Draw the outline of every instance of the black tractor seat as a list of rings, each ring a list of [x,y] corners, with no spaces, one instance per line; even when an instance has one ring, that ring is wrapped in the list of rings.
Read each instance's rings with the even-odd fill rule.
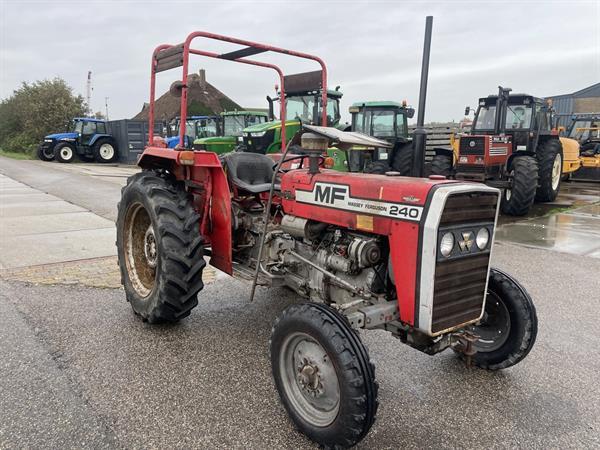
[[[270,190],[271,183],[274,171],[273,167],[275,163],[272,159],[265,155],[256,153],[240,152],[232,152],[222,156],[223,165],[230,181],[239,189],[254,194],[258,194]],[[280,185],[275,185],[276,190],[280,189]]]

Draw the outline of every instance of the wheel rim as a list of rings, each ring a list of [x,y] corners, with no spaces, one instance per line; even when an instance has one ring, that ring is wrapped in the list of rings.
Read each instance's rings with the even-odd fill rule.
[[[114,148],[111,144],[105,143],[101,145],[99,149],[99,153],[102,159],[105,160],[111,160],[114,156]]]
[[[479,325],[473,326],[472,331],[480,338],[473,344],[477,352],[492,352],[502,347],[508,338],[511,329],[510,316],[507,308],[505,304],[498,295],[491,291],[488,291],[485,308],[484,316]]]
[[[558,153],[555,158],[553,165],[552,172],[552,188],[555,192],[556,191],[559,185],[560,180],[562,173],[562,159],[560,153]]]
[[[321,345],[314,338],[304,333],[296,332],[287,336],[282,346],[279,358],[280,373],[282,374],[283,388],[295,411],[307,422],[318,427],[326,427],[334,421],[338,414],[340,406],[340,396],[339,381],[333,363]]]
[[[42,149],[42,153],[44,157],[48,159],[52,159],[54,156],[54,154],[53,149],[49,148],[44,148],[46,149]]]
[[[510,201],[512,195],[512,191],[510,188],[506,188],[505,191],[505,197],[507,201]],[[514,181],[514,170],[512,170],[511,172],[510,170],[509,176],[511,180],[511,184],[513,179]]]
[[[73,152],[71,148],[67,146],[60,148],[60,154],[63,160],[70,160],[72,157],[73,156]]]
[[[135,291],[140,297],[145,298],[151,293],[155,283],[156,268],[158,264],[158,255],[156,239],[149,215],[141,203],[134,203],[128,210],[125,218],[124,233],[124,245],[126,266],[130,281]]]

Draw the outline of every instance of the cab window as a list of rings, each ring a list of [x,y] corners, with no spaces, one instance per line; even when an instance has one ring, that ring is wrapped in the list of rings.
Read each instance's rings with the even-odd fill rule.
[[[94,122],[84,122],[82,132],[83,135],[87,135],[94,134],[96,131],[96,123]]]
[[[97,122],[97,133],[104,134],[106,134],[106,128],[105,123],[103,123],[99,122],[98,124]]]

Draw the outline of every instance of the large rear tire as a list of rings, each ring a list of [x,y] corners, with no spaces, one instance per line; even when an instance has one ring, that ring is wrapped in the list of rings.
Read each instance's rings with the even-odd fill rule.
[[[539,169],[539,185],[536,192],[535,200],[539,202],[550,202],[554,201],[559,193],[562,175],[563,157],[562,145],[558,139],[550,139],[538,146],[536,153]]]
[[[432,160],[431,167],[431,174],[444,176],[448,178],[452,172],[452,166],[453,158],[451,155],[441,154],[435,154]]]
[[[529,211],[534,202],[536,192],[538,176],[538,167],[537,160],[531,156],[519,156],[512,161],[510,171],[512,187],[505,189],[502,195],[501,209],[504,214],[515,216],[519,216],[526,215]]]
[[[95,160],[100,163],[110,163],[115,161],[118,157],[118,149],[116,144],[113,140],[106,138],[101,138],[93,145],[93,152]]]
[[[199,216],[193,208],[191,196],[185,192],[181,185],[155,172],[145,171],[129,178],[127,184],[122,190],[122,196],[118,207],[117,230],[117,250],[122,281],[127,298],[135,313],[150,323],[175,322],[189,315],[192,309],[198,304],[197,293],[203,288],[202,273],[205,263],[203,256],[203,241],[199,231]]]
[[[294,304],[284,310],[273,326],[270,344],[272,370],[276,386],[284,406],[292,420],[300,431],[316,442],[327,448],[346,448],[357,444],[369,431],[374,421],[378,405],[377,400],[378,386],[375,378],[374,367],[370,362],[368,353],[356,331],[351,328],[345,318],[328,306],[312,303]]]
[[[398,144],[396,150],[395,148],[392,164],[392,170],[400,173],[401,176],[410,176],[412,172],[413,166],[413,160],[414,150],[412,142],[407,142],[402,144]]]
[[[484,317],[479,325],[472,327],[472,331],[480,337],[474,344],[474,348],[477,352],[473,357],[473,363],[482,368],[490,370],[503,369],[517,364],[528,355],[536,341],[538,325],[536,310],[531,298],[527,292],[517,281],[507,274],[499,270],[492,268],[490,272]]]

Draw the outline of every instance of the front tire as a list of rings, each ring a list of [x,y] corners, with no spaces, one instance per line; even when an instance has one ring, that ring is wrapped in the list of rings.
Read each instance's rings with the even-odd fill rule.
[[[118,153],[116,144],[112,140],[108,139],[100,139],[93,145],[93,151],[95,160],[100,163],[110,163],[115,161],[118,157]]]
[[[118,206],[117,231],[117,251],[122,281],[127,298],[135,313],[150,323],[175,322],[189,315],[192,309],[198,304],[197,293],[203,288],[202,273],[205,263],[203,256],[203,241],[199,231],[200,216],[194,210],[191,197],[184,190],[180,184],[155,172],[145,171],[130,177],[122,192],[121,200]]]
[[[512,180],[512,184],[510,188],[503,189],[501,207],[503,213],[512,216],[522,216],[528,213],[535,200],[538,176],[538,167],[537,160],[531,156],[519,156],[512,161],[510,173]]]
[[[479,340],[474,343],[474,348],[477,352],[473,357],[473,363],[479,367],[490,370],[498,370],[512,366],[520,362],[529,354],[536,340],[538,325],[536,310],[531,298],[527,292],[517,281],[507,274],[497,269],[491,268],[489,278],[484,317],[479,325],[472,327],[472,331],[479,336]]]
[[[550,202],[554,201],[559,193],[562,175],[563,157],[562,145],[558,139],[551,139],[540,145],[536,151],[536,156],[538,161],[539,171],[539,185],[536,192],[535,200],[539,202]]]
[[[71,144],[63,142],[56,145],[54,151],[55,158],[58,162],[63,163],[69,163],[75,160],[76,153],[75,149]]]
[[[282,402],[290,417],[299,430],[314,441],[326,447],[336,448],[353,446],[363,439],[373,424],[378,405],[377,400],[378,386],[375,378],[374,367],[370,362],[368,353],[356,331],[351,328],[345,318],[328,306],[312,303],[294,304],[284,310],[273,326],[270,344],[271,361],[274,380]]]
[[[40,146],[39,148],[38,146],[37,154],[38,158],[42,161],[48,162],[54,160],[55,156],[54,153],[54,149],[51,147],[44,147]]]

